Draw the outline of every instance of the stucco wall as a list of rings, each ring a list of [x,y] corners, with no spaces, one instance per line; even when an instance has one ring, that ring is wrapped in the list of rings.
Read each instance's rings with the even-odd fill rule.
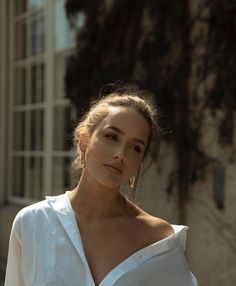
[[[227,286],[236,285],[236,247],[235,243],[236,231],[236,218],[235,214],[236,198],[235,185],[236,187],[236,165],[233,161],[231,164],[226,160],[221,159],[221,154],[225,153],[216,146],[210,150],[217,156],[225,171],[224,190],[225,197],[223,210],[219,210],[216,206],[213,195],[214,165],[209,167],[206,171],[206,177],[192,186],[189,192],[189,198],[185,206],[185,225],[189,226],[187,241],[187,249],[186,254],[190,268],[199,280],[201,286]],[[152,167],[143,178],[142,183],[138,186],[141,190],[138,196],[138,200],[143,208],[154,215],[165,219],[171,223],[179,223],[178,196],[176,189],[169,198],[166,191],[169,175],[175,166],[174,151],[171,146],[165,145],[163,147],[159,165]],[[211,133],[206,132],[207,136],[211,137]],[[210,143],[212,138],[208,138]]]
[[[236,247],[235,243],[236,231],[236,218],[235,214],[236,196],[235,188],[236,184],[236,165],[230,165],[226,167],[225,188],[225,209],[221,211],[216,208],[212,196],[212,179],[210,175],[203,181],[195,185],[191,192],[192,196],[191,200],[187,205],[187,224],[191,224],[195,226],[190,233],[189,239],[191,242],[188,247],[189,255],[189,261],[199,278],[202,286],[207,286],[211,285],[218,286],[225,286],[236,285],[236,273],[235,269],[236,265]]]
[[[4,207],[0,207],[0,270],[4,270],[6,262],[8,249],[8,245],[11,228],[12,223],[17,213],[20,209],[19,207],[13,206],[6,206]]]

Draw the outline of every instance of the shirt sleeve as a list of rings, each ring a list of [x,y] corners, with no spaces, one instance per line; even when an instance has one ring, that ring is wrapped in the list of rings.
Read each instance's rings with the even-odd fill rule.
[[[4,286],[25,286],[23,275],[22,266],[22,256],[21,249],[20,228],[20,218],[18,217],[17,216],[15,220],[14,220],[10,236],[9,245],[7,264],[5,280],[5,282]]]

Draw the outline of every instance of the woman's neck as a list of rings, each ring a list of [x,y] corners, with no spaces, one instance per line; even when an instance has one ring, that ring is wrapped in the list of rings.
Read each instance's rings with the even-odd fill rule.
[[[97,182],[91,179],[91,177],[88,181],[88,176],[82,175],[76,188],[69,193],[69,197],[73,208],[76,214],[77,215],[82,216],[90,220],[94,219],[115,217],[127,215],[127,202],[125,198],[120,194],[118,188],[114,189],[109,189],[101,185]]]

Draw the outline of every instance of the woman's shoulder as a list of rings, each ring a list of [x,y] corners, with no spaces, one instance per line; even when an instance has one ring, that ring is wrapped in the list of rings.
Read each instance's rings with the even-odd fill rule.
[[[57,196],[47,197],[43,200],[24,207],[18,212],[13,221],[12,228],[12,234],[13,234],[20,239],[27,233],[35,233],[39,234],[40,233],[49,231],[54,228],[58,225],[58,220],[56,212],[52,205],[56,202],[60,202],[64,199],[62,194]]]
[[[39,201],[29,205],[21,209],[18,213],[19,216],[23,216],[34,213],[41,213],[47,210],[51,209],[51,205],[55,203],[56,202],[61,202],[65,203],[66,199],[66,194],[64,193],[59,195],[53,196],[46,196],[45,199]]]
[[[173,237],[173,240],[178,241],[184,251],[186,247],[187,231],[189,227],[185,225],[181,225],[171,224],[163,219],[155,216],[151,215],[140,208],[139,209],[139,214],[137,218],[145,225],[147,235],[154,241],[158,241],[168,237]]]
[[[46,199],[39,201],[24,207],[18,212],[16,218],[22,218],[30,216],[35,213],[41,212],[48,207],[48,204]]]
[[[46,197],[45,199],[27,206],[23,207],[17,214],[14,220],[13,225],[13,226],[16,224],[20,224],[24,223],[24,225],[28,224],[32,222],[33,223],[36,221],[40,221],[40,219],[47,219],[53,212],[50,202],[52,200],[57,200],[63,195],[58,195],[60,196]]]
[[[156,237],[161,240],[174,234],[174,230],[171,225],[170,223],[163,219],[149,214],[146,212],[142,211],[139,216],[138,218],[146,227],[154,237]]]
[[[147,235],[148,236],[152,237],[154,241],[160,240],[170,236],[175,233],[170,223],[163,219],[158,217],[156,217],[148,213],[138,206],[137,205],[133,205],[135,209],[135,214],[136,220],[138,225],[140,225],[140,228],[144,230]],[[132,203],[131,202],[131,206],[132,208]]]
[[[22,231],[31,229],[34,225],[38,225],[38,223],[40,223],[39,217],[41,216],[40,214],[46,207],[46,200],[42,200],[42,201],[23,207],[16,215],[13,221],[12,226],[12,235],[13,233],[20,239]]]

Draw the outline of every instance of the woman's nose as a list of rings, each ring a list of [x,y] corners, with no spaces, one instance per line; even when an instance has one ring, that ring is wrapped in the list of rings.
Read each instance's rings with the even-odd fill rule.
[[[125,159],[121,156],[119,155],[113,155],[113,157],[112,155],[113,159],[119,160],[121,162],[125,161],[123,160]]]
[[[120,148],[118,149],[113,153],[112,157],[115,159],[119,160],[123,162],[125,158],[125,152],[124,148]]]

